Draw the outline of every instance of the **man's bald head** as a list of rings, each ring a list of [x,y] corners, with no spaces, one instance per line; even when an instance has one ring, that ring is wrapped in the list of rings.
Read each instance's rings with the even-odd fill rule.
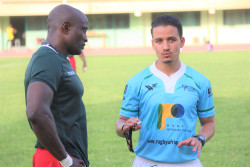
[[[68,5],[63,4],[56,7],[50,12],[47,20],[48,28],[48,34],[46,40],[47,44],[48,43],[57,49],[57,50],[65,55],[72,54],[72,55],[76,54],[80,54],[85,45],[87,41],[87,39],[86,32],[88,28],[88,20],[86,16],[79,10]]]
[[[63,5],[56,6],[49,14],[47,21],[48,30],[54,30],[61,26],[66,22],[73,24],[81,19],[84,15],[81,11],[68,5],[62,4]]]

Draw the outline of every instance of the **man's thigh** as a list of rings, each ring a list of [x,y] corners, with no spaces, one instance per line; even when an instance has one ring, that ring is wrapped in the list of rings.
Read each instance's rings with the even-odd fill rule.
[[[38,148],[37,149],[33,156],[33,167],[61,167],[61,166],[58,160],[51,155],[46,149],[42,149]]]

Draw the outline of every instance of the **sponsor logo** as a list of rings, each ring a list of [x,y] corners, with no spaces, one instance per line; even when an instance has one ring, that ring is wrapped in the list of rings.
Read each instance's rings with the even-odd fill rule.
[[[160,139],[162,140],[148,140],[148,143],[155,144],[163,145],[167,145],[171,144],[178,145],[179,141],[173,140],[172,139],[170,140]]]
[[[150,91],[154,89],[150,86],[148,85],[147,85],[144,86]]]
[[[182,84],[182,86],[184,90],[184,91],[195,92],[197,90],[195,88],[185,85]]]
[[[213,95],[212,90],[211,88],[208,88],[208,96],[211,97]]]
[[[67,75],[71,76],[76,74],[75,71],[71,71],[67,72]]]
[[[128,87],[128,85],[126,85],[124,91],[123,96],[123,100],[125,100],[126,99],[124,95],[126,94]]]
[[[181,118],[184,114],[184,107],[180,104],[163,103],[161,103],[160,105],[159,103],[158,109],[158,113],[157,128],[161,130],[165,129],[166,125],[166,119],[169,118]]]
[[[128,86],[129,85],[126,85],[124,90],[124,94],[126,94]]]
[[[158,83],[154,83],[156,84],[152,84],[151,86],[149,85],[145,85],[145,86],[149,91],[153,90],[153,88],[157,86]]]

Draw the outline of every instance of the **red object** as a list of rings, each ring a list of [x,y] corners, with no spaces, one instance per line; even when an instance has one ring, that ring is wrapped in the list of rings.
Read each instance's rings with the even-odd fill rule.
[[[42,42],[40,38],[36,38],[37,45],[38,44],[40,44]]]
[[[68,57],[69,60],[71,65],[75,70],[76,72],[76,62],[74,57]]]
[[[45,149],[37,148],[37,149],[33,156],[33,167],[61,167],[61,166],[58,160],[54,157]]]
[[[36,38],[37,45],[38,44],[40,44],[45,41],[44,39],[40,38]]]

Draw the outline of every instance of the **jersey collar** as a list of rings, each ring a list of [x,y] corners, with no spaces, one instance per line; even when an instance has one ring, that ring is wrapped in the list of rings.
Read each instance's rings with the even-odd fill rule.
[[[59,54],[54,47],[49,44],[45,42],[41,44],[41,47],[45,47],[49,48],[57,54]]]
[[[157,69],[156,64],[157,61],[155,61],[150,67],[150,71],[157,77],[161,79],[163,82],[165,87],[166,93],[174,93],[175,86],[178,79],[184,74],[186,70],[186,66],[185,64],[181,62],[181,65],[178,71],[177,71],[173,74],[171,76],[167,76],[166,74],[161,71]]]

